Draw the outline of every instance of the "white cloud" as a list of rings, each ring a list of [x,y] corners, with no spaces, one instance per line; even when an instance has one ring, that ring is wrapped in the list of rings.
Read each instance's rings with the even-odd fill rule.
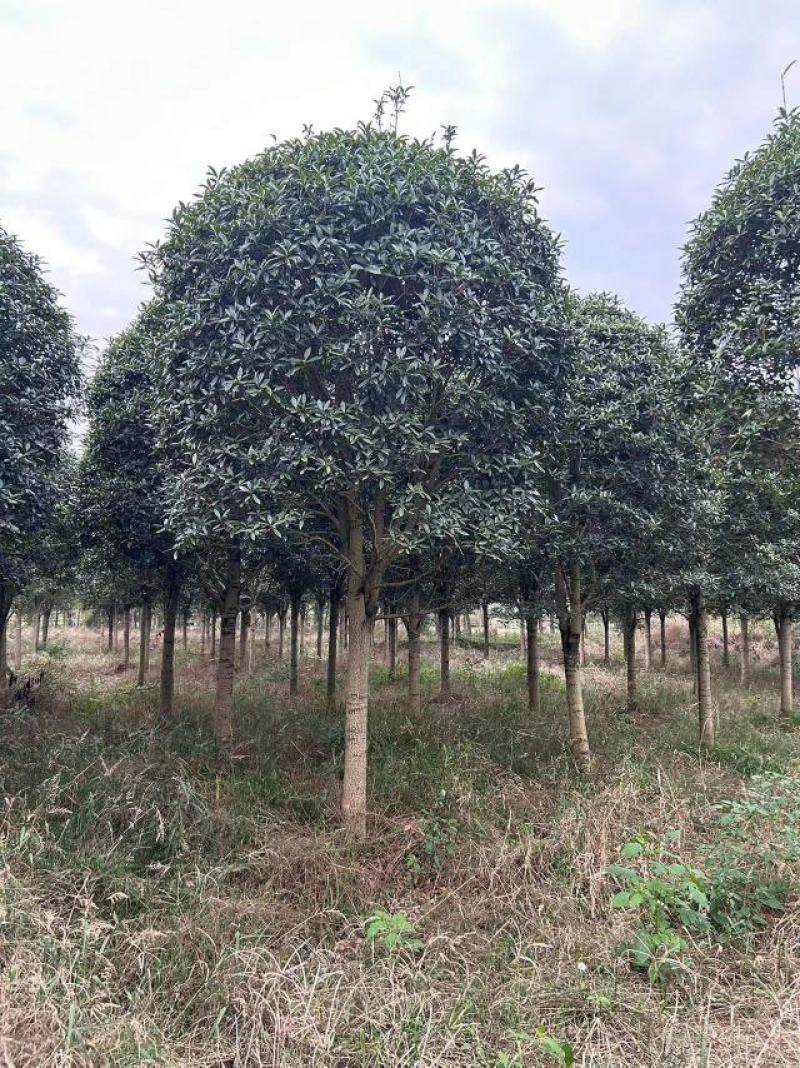
[[[192,196],[208,166],[234,163],[264,147],[270,136],[296,135],[305,121],[320,127],[350,124],[369,115],[372,98],[400,72],[417,87],[404,124],[410,132],[427,135],[446,122],[457,123],[462,148],[477,146],[495,166],[520,161],[543,183],[542,212],[565,234],[577,275],[608,276],[627,294],[646,294],[641,310],[667,314],[685,220],[702,207],[723,169],[763,133],[779,99],[779,71],[800,49],[800,26],[780,1],[646,0],[409,0],[401,7],[364,0],[301,0],[293,4],[271,0],[141,0],[135,5],[86,0],[28,0],[14,8],[5,1],[0,18],[4,46],[0,85],[0,217],[47,259],[83,329],[104,336],[123,325],[146,293],[133,255],[157,236],[176,201]],[[646,262],[640,243],[657,228],[665,248],[651,248]]]
[[[57,219],[48,211],[22,207],[12,208],[3,211],[3,225],[18,236],[27,250],[40,256],[52,271],[77,277],[100,274],[101,269],[100,258],[92,249],[72,240],[66,235]]]

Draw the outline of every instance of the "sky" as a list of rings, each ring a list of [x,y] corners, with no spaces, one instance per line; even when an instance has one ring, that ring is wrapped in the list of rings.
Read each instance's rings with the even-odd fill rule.
[[[707,206],[715,186],[734,160],[760,144],[781,105],[781,71],[800,54],[800,4],[795,0],[426,0],[391,4],[358,0],[190,0],[0,0],[0,222],[43,258],[80,330],[99,344],[125,326],[149,291],[135,255],[162,234],[172,207],[193,195],[208,170],[242,161],[273,140],[299,134],[305,122],[320,128],[351,125],[372,115],[374,97],[399,78],[415,87],[401,130],[424,137],[451,123],[458,127],[457,146],[466,153],[476,147],[496,167],[519,163],[537,179],[542,214],[564,240],[564,275],[579,291],[615,291],[632,309],[653,320],[669,321],[680,277],[680,252],[690,220]],[[800,104],[800,63],[786,75],[787,104]]]

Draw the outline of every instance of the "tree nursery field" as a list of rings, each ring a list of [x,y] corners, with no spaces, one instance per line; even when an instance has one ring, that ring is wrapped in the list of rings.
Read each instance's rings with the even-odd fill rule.
[[[796,324],[800,262],[800,113],[783,107],[761,145],[731,168],[689,230],[673,324],[650,324],[611,293],[578,294],[565,275],[561,240],[543,219],[533,178],[458,151],[454,127],[422,141],[400,131],[410,91],[400,84],[381,95],[370,122],[279,141],[231,169],[213,170],[139,258],[148,293],[135,318],[96,353],[79,331],[26,238],[0,227],[0,1058],[2,1066],[377,1066],[772,1066],[800,1064],[800,749],[795,688],[800,577],[800,353]]]

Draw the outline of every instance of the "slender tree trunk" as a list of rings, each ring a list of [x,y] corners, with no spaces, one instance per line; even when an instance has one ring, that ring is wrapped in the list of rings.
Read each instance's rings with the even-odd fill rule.
[[[727,671],[730,667],[729,644],[728,615],[726,608],[722,608],[720,615],[721,619],[723,646],[723,666]]]
[[[347,615],[349,630],[345,717],[345,749],[342,791],[342,813],[345,830],[350,836],[362,838],[366,835],[367,791],[368,704],[369,700],[369,629],[367,613],[367,573],[361,517],[351,505],[348,527]]]
[[[527,654],[527,647],[525,631],[525,619],[520,615],[519,624],[519,645],[520,655],[524,662]]]
[[[317,611],[316,616],[317,627],[316,636],[316,656],[318,660],[322,661],[323,649],[324,615],[324,599],[318,596],[316,604]]]
[[[231,550],[227,563],[224,592],[220,615],[219,649],[216,676],[216,687],[213,717],[215,735],[219,748],[224,752],[228,752],[232,743],[233,727],[233,687],[235,671],[236,643],[236,626],[241,588],[241,558],[239,549]]]
[[[182,614],[182,646],[184,650],[188,650],[188,624],[189,614],[188,610],[184,610]]]
[[[242,608],[240,615],[240,625],[239,644],[238,665],[240,669],[245,669],[247,660],[248,639],[250,626],[250,612],[249,608]]]
[[[269,658],[271,654],[272,634],[272,619],[273,613],[268,610],[265,613],[265,658]]]
[[[124,656],[123,663],[124,668],[127,672],[130,666],[130,640],[131,618],[131,610],[129,606],[125,606],[123,614],[123,652]]]
[[[421,675],[420,636],[423,619],[419,605],[419,596],[416,592],[412,598],[411,608],[409,614],[403,617],[407,635],[408,653],[408,676],[407,707],[409,715],[413,717],[418,715],[421,711]]]
[[[201,657],[205,655],[206,642],[208,618],[208,612],[204,607],[201,611],[200,620],[201,624],[200,643],[200,649]]]
[[[0,583],[0,708],[7,707],[11,699],[11,689],[9,685],[9,675],[7,646],[8,620],[10,615],[14,594],[13,588],[10,584]]]
[[[211,660],[215,660],[217,656],[217,613],[216,608],[212,608],[210,618],[210,656]]]
[[[108,608],[107,623],[108,621],[107,638],[107,650],[109,653],[113,652],[114,647],[115,607],[112,603]],[[47,628],[47,624],[43,620],[43,643],[47,640],[46,634]],[[45,611],[45,617],[48,617],[48,613]]]
[[[646,672],[650,672],[652,668],[652,630],[651,623],[652,615],[651,611],[648,607],[643,613],[644,619],[644,666]]]
[[[37,609],[35,614],[34,625],[34,636],[33,647],[35,652],[41,650],[40,639],[41,614]]]
[[[290,599],[290,695],[298,694],[298,669],[299,647],[300,617],[300,597],[292,592]]]
[[[582,590],[582,578],[580,566],[576,564],[571,567],[569,573],[569,584],[561,566],[557,564],[555,574],[555,589],[563,656],[570,735],[570,750],[578,771],[584,776],[591,771],[591,754],[586,726],[580,660],[580,645],[583,617]]]
[[[305,639],[306,629],[305,625],[306,613],[306,607],[301,599],[299,610],[299,651],[300,657],[305,657]]]
[[[701,745],[714,745],[715,723],[713,702],[711,688],[710,663],[708,644],[708,634],[707,613],[702,595],[696,593],[693,599],[693,613],[695,617],[696,661],[699,731]]]
[[[15,668],[18,674],[21,669],[22,659],[23,620],[23,614],[21,609],[18,609],[16,615],[17,619],[16,634],[16,645]]]
[[[326,689],[326,701],[328,709],[332,711],[336,705],[336,678],[338,638],[338,629],[340,610],[341,593],[337,583],[332,583],[330,590],[328,650]]]
[[[397,616],[393,616],[388,619],[388,631],[387,635],[388,641],[388,674],[390,679],[394,680],[396,675],[397,632],[398,626]]]
[[[151,611],[151,607],[148,602],[142,606],[140,614],[139,653],[139,661],[137,682],[137,686],[142,687],[145,685],[149,660],[148,650],[149,646]]]
[[[451,697],[450,676],[450,614],[445,608],[438,613],[440,633],[440,696],[442,700],[447,700]]]
[[[281,663],[284,658],[285,628],[286,618],[286,608],[282,607],[278,614],[278,659]]]
[[[610,666],[610,618],[608,610],[604,609],[601,614],[604,630],[604,666]]]
[[[740,648],[740,681],[743,686],[749,686],[750,682],[750,646],[749,619],[746,614],[740,614],[741,637]]]
[[[531,612],[527,615],[526,622],[527,646],[527,669],[528,701],[530,711],[536,715],[541,712],[540,669],[538,647],[538,633],[537,622],[535,614]]]
[[[579,656],[580,664],[582,668],[586,666],[586,621],[584,616],[584,620],[582,624],[581,631],[579,649]]]
[[[637,615],[635,609],[626,607],[623,618],[623,637],[624,653],[626,664],[626,707],[628,713],[634,715],[638,710],[638,687],[636,653],[636,641]]]
[[[248,676],[255,673],[255,615],[250,618],[250,636],[248,640],[247,669]]]
[[[659,611],[660,631],[660,658],[662,667],[666,667],[667,657],[666,630],[666,612],[662,610]]]
[[[785,607],[781,606],[777,615],[778,623],[778,640],[780,663],[781,694],[780,701],[780,716],[782,725],[787,726],[794,712],[793,701],[793,620],[790,613]]]
[[[690,662],[690,671],[692,675],[694,692],[697,693],[697,682],[698,678],[697,665],[697,643],[696,616],[694,612],[691,612],[689,618],[689,640]]]
[[[48,605],[44,610],[42,614],[42,627],[41,644],[42,648],[46,648],[49,640],[49,634],[51,614],[51,609]]]
[[[168,578],[165,594],[160,681],[160,717],[163,723],[172,720],[174,704],[174,669],[175,639],[181,582],[176,574],[172,573]]]
[[[482,614],[483,636],[483,656],[484,660],[488,660],[489,656],[489,606],[487,601],[483,601],[481,606]]]

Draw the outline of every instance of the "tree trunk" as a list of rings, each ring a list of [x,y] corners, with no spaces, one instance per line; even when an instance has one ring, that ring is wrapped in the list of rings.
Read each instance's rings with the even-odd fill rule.
[[[10,615],[14,592],[10,584],[0,583],[0,708],[5,708],[8,704],[11,696],[8,675],[7,641],[8,621]]]
[[[324,617],[324,598],[318,596],[316,606],[317,610],[316,619],[317,623],[316,642],[316,656],[318,660],[322,661],[323,645]]]
[[[207,610],[204,608],[201,612],[200,651],[201,657],[205,655],[206,639],[207,634],[208,614]]]
[[[623,641],[626,666],[626,709],[629,714],[635,715],[638,710],[638,686],[636,656],[636,641],[637,615],[635,609],[626,608],[623,617]]]
[[[179,577],[173,572],[168,578],[164,601],[164,612],[160,682],[160,719],[164,722],[170,721],[173,716],[175,638],[181,583]]]
[[[286,608],[282,607],[278,614],[278,659],[281,663],[284,658],[285,630],[286,618]]]
[[[610,666],[610,618],[608,610],[604,608],[601,612],[604,630],[604,666]]]
[[[248,667],[248,674],[252,676],[254,674],[255,666],[255,615],[251,619],[251,624],[249,634]]]
[[[777,615],[778,623],[778,639],[780,663],[781,694],[780,699],[780,718],[783,726],[787,726],[793,715],[793,666],[792,662],[793,646],[793,620],[790,613],[785,607],[781,606]]]
[[[698,677],[697,668],[697,645],[696,616],[692,611],[689,617],[689,638],[690,670],[693,681],[693,689],[696,694],[697,691],[697,681]]]
[[[299,653],[302,658],[305,654],[305,639],[306,629],[305,625],[306,613],[306,607],[301,598],[298,617],[299,625]]]
[[[342,811],[344,827],[348,835],[362,839],[366,834],[367,786],[368,705],[369,697],[369,629],[367,613],[367,574],[361,518],[352,507],[348,522],[347,550],[348,556],[347,591],[347,616],[349,629],[346,685],[344,770],[342,789]]]
[[[527,677],[529,710],[537,716],[541,711],[540,676],[540,668],[538,650],[538,632],[536,616],[532,612],[527,615],[526,622],[527,646],[526,650],[527,656]]]
[[[451,697],[450,676],[450,618],[449,613],[445,608],[438,612],[440,635],[440,696],[442,700],[447,700]]]
[[[743,686],[749,686],[750,682],[750,648],[749,619],[746,614],[740,614],[741,635],[740,652],[740,681]]]
[[[417,597],[411,612],[408,616],[404,616],[404,623],[407,635],[408,657],[407,711],[410,716],[417,716],[421,711],[421,671],[420,640],[422,617],[419,611]]]
[[[114,645],[115,611],[115,605],[110,605],[107,610],[108,614],[107,619],[108,624],[107,637],[107,651],[112,654]],[[43,621],[43,634],[42,632],[43,644],[47,639],[47,622],[49,619],[49,612],[44,613],[45,618]]]
[[[555,574],[555,587],[565,675],[566,693],[570,734],[569,744],[573,759],[580,774],[585,775],[591,771],[591,756],[585,719],[580,661],[580,645],[583,617],[582,592],[582,579],[580,566],[576,564],[569,569],[569,590],[562,566],[557,564]]]
[[[661,666],[665,668],[667,660],[666,629],[666,612],[662,610],[659,611],[660,631],[660,652]]]
[[[125,607],[123,615],[123,648],[124,656],[123,665],[126,672],[130,666],[130,640],[131,618],[131,611],[130,607]]]
[[[49,638],[49,631],[51,615],[51,609],[48,605],[44,610],[42,614],[42,625],[41,644],[42,648],[46,648]]]
[[[488,602],[483,601],[481,606],[482,610],[483,638],[483,657],[485,661],[489,658],[489,607]]]
[[[651,611],[648,607],[644,612],[644,663],[645,671],[648,672],[652,669],[652,642]]]
[[[17,618],[16,635],[16,643],[15,670],[19,673],[22,663],[22,649],[23,627],[23,614],[21,609],[18,609],[16,614]]]
[[[298,671],[301,598],[293,592],[290,596],[290,684],[289,691],[292,696],[298,693]]]
[[[396,675],[396,661],[398,621],[396,616],[392,616],[387,620],[388,626],[387,638],[388,640],[388,674],[390,679],[394,680]]]
[[[242,608],[240,615],[240,625],[239,644],[238,665],[240,669],[244,669],[246,665],[249,632],[250,626],[250,612],[249,608]]]
[[[265,657],[269,658],[271,654],[272,634],[272,612],[268,610],[265,613]]]
[[[216,675],[216,688],[213,715],[214,731],[218,746],[224,752],[229,752],[232,740],[233,698],[233,686],[235,671],[236,643],[236,627],[241,587],[241,554],[237,549],[231,551],[227,563],[224,592],[220,615],[219,651]]]
[[[723,608],[721,611],[721,618],[723,645],[723,665],[726,670],[730,668],[729,643],[728,618],[727,609]]]
[[[525,631],[525,619],[520,615],[519,626],[519,645],[520,655],[524,662],[527,654],[527,647]]]
[[[212,608],[210,618],[210,656],[211,660],[215,660],[217,655],[217,613],[216,608]]]
[[[326,689],[326,702],[328,709],[332,711],[336,705],[336,679],[338,636],[338,630],[341,595],[338,583],[332,583],[330,590],[328,650]]]
[[[38,609],[35,614],[34,625],[33,629],[34,631],[33,648],[35,653],[40,650],[40,637],[41,615]]]
[[[701,745],[714,745],[715,725],[711,686],[707,615],[702,595],[696,595],[694,601],[696,645],[697,691],[700,741]]]
[[[184,650],[188,650],[188,626],[189,612],[185,608],[182,614],[182,646]]]
[[[151,611],[151,607],[148,603],[142,606],[140,614],[139,655],[137,686],[141,687],[145,685],[149,660],[149,646]]]

